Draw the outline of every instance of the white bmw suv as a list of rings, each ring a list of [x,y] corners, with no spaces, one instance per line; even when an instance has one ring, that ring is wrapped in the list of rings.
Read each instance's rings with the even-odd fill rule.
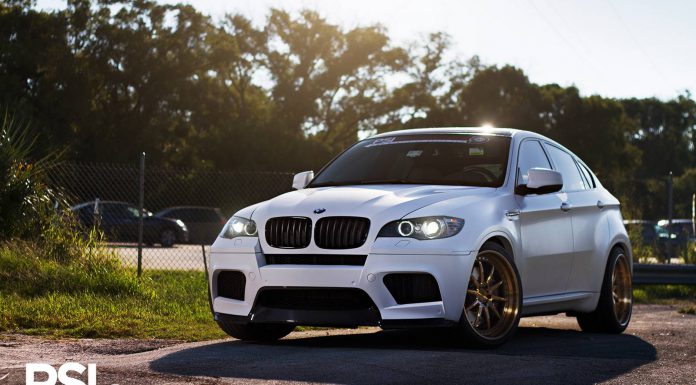
[[[392,132],[365,139],[348,148],[316,174],[306,172],[295,175],[293,191],[240,210],[231,218],[212,247],[208,269],[213,313],[220,327],[232,337],[251,340],[274,340],[289,334],[296,325],[335,326],[377,325],[383,328],[449,327],[470,344],[491,347],[503,343],[516,330],[520,317],[564,312],[575,317],[584,331],[620,333],[628,326],[632,308],[632,264],[630,243],[619,210],[619,202],[601,184],[584,162],[558,143],[535,133],[510,129],[440,128]]]

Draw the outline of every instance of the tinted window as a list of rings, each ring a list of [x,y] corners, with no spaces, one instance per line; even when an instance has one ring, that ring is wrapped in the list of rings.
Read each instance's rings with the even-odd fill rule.
[[[682,239],[694,236],[692,224],[688,222],[686,223],[673,223],[671,227],[671,233],[675,235],[679,238]]]
[[[578,162],[578,166],[580,169],[582,174],[587,182],[587,184],[590,188],[594,188],[597,186],[596,185],[592,176],[588,169],[581,163]]]
[[[162,216],[169,218],[179,219],[185,222],[220,222],[221,218],[214,209],[202,208],[181,208],[167,212]]]
[[[434,135],[408,135],[370,139],[359,142],[342,154],[317,175],[309,187],[370,184],[432,184],[500,187],[505,178],[509,148],[510,138],[486,135],[462,134],[436,134]]]
[[[175,219],[179,219],[185,222],[191,220],[190,216],[185,209],[175,209],[164,213],[163,217]]]
[[[134,218],[138,217],[138,209],[132,206],[121,204],[103,204],[101,208],[103,216],[107,216],[111,218]]]
[[[563,186],[563,191],[569,191],[582,190],[586,188],[582,178],[574,160],[569,154],[562,150],[561,150],[554,146],[548,145],[546,147],[550,156],[558,170],[562,175],[564,185]]]
[[[202,221],[207,222],[219,222],[221,221],[221,217],[216,210],[212,209],[203,209],[205,210],[201,210],[200,214],[201,214]]]
[[[532,168],[542,168],[551,169],[551,165],[546,156],[541,145],[538,141],[526,140],[520,146],[518,161],[518,185],[526,185],[528,176],[528,170]]]

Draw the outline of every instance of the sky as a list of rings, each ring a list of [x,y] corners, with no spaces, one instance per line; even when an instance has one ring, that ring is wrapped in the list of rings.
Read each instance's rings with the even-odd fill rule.
[[[583,95],[597,94],[608,97],[654,97],[670,99],[689,90],[696,93],[696,1],[688,0],[575,0],[254,0],[191,0],[186,2],[217,19],[227,13],[242,13],[259,25],[263,24],[271,7],[292,11],[307,9],[316,10],[330,21],[348,28],[376,24],[384,25],[396,44],[406,44],[423,39],[428,33],[441,31],[450,34],[453,44],[453,54],[464,60],[478,54],[483,64],[494,65],[510,64],[523,69],[532,81],[540,84],[555,83],[565,86],[576,85]],[[43,8],[62,8],[65,1],[39,0],[38,5]],[[174,3],[181,1],[159,0],[163,2]]]

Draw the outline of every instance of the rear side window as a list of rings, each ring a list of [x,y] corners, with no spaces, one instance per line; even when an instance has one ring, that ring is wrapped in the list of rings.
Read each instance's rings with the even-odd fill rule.
[[[220,222],[220,217],[214,209],[200,208],[183,208],[170,211],[170,212],[165,215],[166,217],[179,219],[185,222]]]
[[[581,171],[582,174],[584,178],[587,182],[588,189],[596,188],[596,184],[591,174],[587,168],[581,163],[577,162],[578,167]]]
[[[197,209],[193,212],[193,216],[197,222],[219,222],[220,220],[217,214],[214,209]]]
[[[532,168],[542,168],[551,169],[551,166],[547,157],[539,141],[531,140],[525,140],[520,146],[520,151],[518,157],[518,178],[517,185],[526,185],[528,176],[528,170]]]
[[[546,148],[557,169],[562,175],[564,185],[563,186],[563,191],[574,191],[586,189],[586,186],[575,162],[571,155],[556,147],[551,145],[547,145]]]
[[[168,212],[164,215],[164,217],[176,219],[179,219],[186,222],[190,220],[190,218],[187,214],[185,210],[180,209],[176,209]]]

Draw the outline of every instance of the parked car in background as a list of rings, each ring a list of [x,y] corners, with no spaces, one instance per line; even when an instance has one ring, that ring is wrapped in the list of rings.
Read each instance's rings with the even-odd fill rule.
[[[668,244],[671,246],[669,251],[672,258],[676,258],[682,256],[686,251],[688,247],[694,247],[696,244],[696,238],[694,232],[693,220],[687,219],[673,219],[670,227],[667,219],[658,221],[658,226],[664,230],[663,237],[667,240],[669,236]]]
[[[310,170],[296,175],[292,184],[296,190],[242,209],[229,220],[212,247],[208,273],[214,319],[227,334],[243,340],[275,340],[288,334],[298,325],[329,326],[376,325],[386,329],[395,328],[444,327],[475,346],[500,346],[515,332],[521,316],[562,313],[576,317],[582,330],[589,332],[621,333],[626,329],[632,313],[632,261],[630,241],[622,222],[618,200],[604,187],[586,164],[562,145],[532,132],[508,129],[444,128],[389,132],[357,142],[323,168],[316,176]]]
[[[670,242],[667,230],[659,225],[656,221],[646,220],[637,220],[624,220],[623,222],[626,229],[633,242],[639,241],[643,247],[652,247],[654,251],[654,256],[661,262],[665,262],[669,256],[669,251],[674,251],[674,241]],[[638,240],[633,238],[638,236]]]
[[[183,221],[189,231],[189,243],[211,245],[217,237],[226,222],[226,219],[219,208],[199,206],[178,206],[166,208],[156,213],[154,216],[160,218],[166,218],[177,219]]]
[[[663,219],[656,223],[668,233],[672,234],[672,238],[680,239],[685,241],[694,239],[694,228],[692,220],[688,219],[673,219],[670,227],[669,222],[667,219]]]
[[[656,221],[644,220],[624,220],[623,222],[626,229],[629,234],[638,233],[641,237],[641,241],[645,244],[653,244],[657,241],[659,236],[657,232],[664,232],[665,230],[659,226]]]
[[[108,241],[115,242],[138,242],[139,212],[137,207],[127,202],[109,201],[99,201],[95,211],[95,201],[81,203],[71,208],[76,215],[79,221],[86,228],[91,228],[97,218],[99,222],[99,227],[104,233]],[[144,209],[143,216],[143,243],[152,244],[158,243],[164,247],[170,247],[177,243],[187,243],[189,234],[187,227],[182,221],[174,219],[156,217],[150,212]]]

